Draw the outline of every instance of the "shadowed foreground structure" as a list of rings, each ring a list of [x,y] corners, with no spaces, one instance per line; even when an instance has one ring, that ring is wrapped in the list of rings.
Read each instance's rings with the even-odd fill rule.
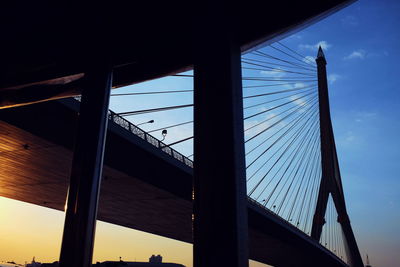
[[[194,243],[194,266],[248,266],[248,258],[279,266],[344,266],[344,262],[308,236],[246,196],[241,73],[240,54],[267,41],[271,42],[346,5],[350,1],[325,1],[318,4],[307,1],[292,3],[288,11],[286,1],[275,2],[247,1],[246,5],[218,2],[194,1],[195,10],[183,1],[129,5],[116,1],[104,5],[98,4],[94,12],[89,5],[35,4],[23,10],[11,7],[3,19],[7,40],[0,83],[1,115],[2,120],[1,195],[12,198],[62,210],[68,190],[68,203],[60,261],[60,266],[88,267],[91,263],[96,218],[106,221],[173,238]],[[194,73],[194,150],[196,163],[192,171],[190,164],[173,153],[172,157],[116,123],[116,117],[108,113],[110,89],[192,69]],[[350,266],[362,266],[355,242],[348,242]],[[27,104],[82,94],[81,109],[75,100],[55,101],[32,105]],[[211,132],[227,132],[224,139],[216,140]],[[348,222],[346,211],[342,210],[341,222]],[[226,154],[222,157],[214,151],[216,147]],[[333,191],[335,204],[341,195]],[[312,236],[318,241],[318,226]],[[97,215],[97,204],[100,190],[101,196]],[[213,116],[217,111],[223,119]],[[220,259],[220,254],[232,257]],[[315,222],[322,222],[316,214]],[[326,201],[325,192],[321,198]]]

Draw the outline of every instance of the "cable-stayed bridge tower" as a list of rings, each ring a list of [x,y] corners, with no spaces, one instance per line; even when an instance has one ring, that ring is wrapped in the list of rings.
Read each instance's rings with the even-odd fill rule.
[[[320,117],[321,158],[322,170],[322,174],[318,196],[317,204],[312,225],[311,237],[318,241],[320,240],[323,226],[325,223],[325,217],[329,195],[331,195],[338,214],[337,220],[341,226],[344,238],[347,256],[350,266],[362,267],[363,263],[354,235],[347,212],[345,202],[337,154],[332,125],[330,113],[326,65],[327,63],[322,49],[320,46],[316,60],[318,73],[318,89]]]

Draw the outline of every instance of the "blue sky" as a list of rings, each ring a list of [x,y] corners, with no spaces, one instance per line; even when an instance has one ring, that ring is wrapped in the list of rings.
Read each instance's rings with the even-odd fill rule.
[[[373,265],[378,266],[399,266],[400,235],[398,229],[400,222],[400,181],[399,177],[400,165],[397,161],[400,157],[398,136],[400,131],[400,93],[398,85],[400,81],[398,68],[400,40],[400,1],[387,1],[365,0],[357,2],[345,9],[286,39],[286,43],[304,54],[314,55],[317,43],[324,41],[326,55],[328,63],[327,68],[330,79],[330,95],[332,118],[349,214],[358,240],[361,252],[369,254]]]
[[[400,1],[383,1],[366,0],[359,1],[347,8],[293,36],[287,40],[292,47],[296,45],[303,54],[311,50],[308,46],[324,40],[328,45],[326,52],[328,73],[331,77],[330,85],[331,111],[348,209],[361,251],[369,254],[374,266],[396,266],[400,260],[398,252],[400,248],[400,235],[397,228],[400,223],[400,184],[399,175],[400,167],[398,160],[400,155],[398,138],[400,127],[399,117],[400,95],[398,86],[400,79],[398,68],[400,40]]]
[[[324,48],[327,62],[332,118],[348,209],[363,257],[368,253],[374,266],[394,267],[399,262],[400,236],[396,226],[400,225],[400,181],[398,177],[400,166],[396,160],[400,157],[398,136],[400,127],[399,116],[400,100],[398,67],[400,40],[400,1],[361,0],[325,19],[282,40],[284,44],[306,56],[315,57],[319,44]],[[125,88],[118,91],[130,91],[167,89],[172,90],[193,89],[191,79],[171,77]],[[130,118],[137,123],[151,119],[156,119],[155,125],[142,125],[147,129],[191,120],[191,108],[184,112],[180,111]],[[149,108],[149,98],[143,97],[143,101],[133,101],[114,97],[111,103],[112,109],[122,111]],[[170,97],[164,95],[151,97],[151,107],[191,103],[191,93]],[[167,143],[187,137],[192,134],[191,124],[183,128],[171,129],[166,139]],[[192,143],[188,142],[175,148],[190,156]],[[157,138],[159,133],[153,133]]]

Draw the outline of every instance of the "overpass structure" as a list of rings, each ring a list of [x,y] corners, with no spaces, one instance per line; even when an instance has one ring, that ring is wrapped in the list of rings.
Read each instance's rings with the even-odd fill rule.
[[[266,3],[251,0],[246,6],[226,3],[195,2],[198,8],[194,11],[182,2],[161,3],[156,7],[144,3],[129,7],[119,2],[103,6],[99,4],[97,12],[91,12],[91,6],[37,6],[30,12],[21,11],[26,18],[43,15],[30,26],[10,18],[7,22],[18,35],[8,30],[10,53],[5,55],[3,76],[0,82],[2,144],[0,190],[2,196],[63,210],[68,192],[67,212],[60,261],[61,266],[90,266],[96,218],[109,222],[168,237],[194,244],[194,266],[247,266],[248,258],[277,266],[347,266],[343,261],[319,243],[329,195],[333,197],[345,238],[349,266],[363,266],[346,211],[329,112],[325,66],[326,62],[321,50],[318,56],[321,150],[323,172],[311,237],[246,195],[246,187],[243,140],[243,113],[241,85],[240,52],[255,48],[266,41],[271,42],[346,5],[350,1],[327,1],[317,4],[307,1],[293,4],[293,11],[284,9],[286,3]],[[110,89],[190,69],[194,66],[194,130],[196,164],[108,109]],[[267,7],[271,10],[283,10],[273,24],[272,16],[265,24],[265,10],[253,6]],[[149,14],[156,18],[144,27],[134,27],[133,37],[125,33]],[[216,141],[209,129],[229,131],[225,139]],[[82,93],[82,104],[73,99],[48,101]],[[232,255],[227,262],[218,262],[218,254]],[[213,154],[215,146],[225,152],[225,157]],[[122,38],[117,42],[111,42],[107,32]],[[132,18],[131,13],[132,7],[144,13]],[[76,21],[72,22],[63,20],[71,14],[76,15]],[[224,118],[223,122],[214,116],[216,110]],[[61,31],[52,36],[54,25]],[[46,26],[51,18],[56,22],[51,26]],[[169,40],[160,48],[159,43],[163,40]],[[53,46],[55,41],[62,41],[60,46]],[[11,8],[10,15],[19,10]],[[32,45],[20,49],[27,42]],[[74,40],[82,40],[79,45]]]

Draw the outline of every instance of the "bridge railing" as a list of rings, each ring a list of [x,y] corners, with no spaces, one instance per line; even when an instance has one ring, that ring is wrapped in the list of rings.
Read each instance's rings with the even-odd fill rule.
[[[184,163],[185,164],[193,169],[193,161],[161,141],[146,132],[127,120],[116,113],[110,110],[109,109],[108,115],[108,119],[112,121],[120,126],[126,130],[132,133],[156,147],[161,149],[165,153]]]
[[[110,110],[108,112],[108,119],[133,134],[146,141],[150,144],[160,149],[165,153],[169,155],[190,167],[193,168],[193,161],[161,141],[149,134],[132,123],[116,113]],[[81,96],[76,96],[78,97],[74,97],[77,101],[81,101]]]

